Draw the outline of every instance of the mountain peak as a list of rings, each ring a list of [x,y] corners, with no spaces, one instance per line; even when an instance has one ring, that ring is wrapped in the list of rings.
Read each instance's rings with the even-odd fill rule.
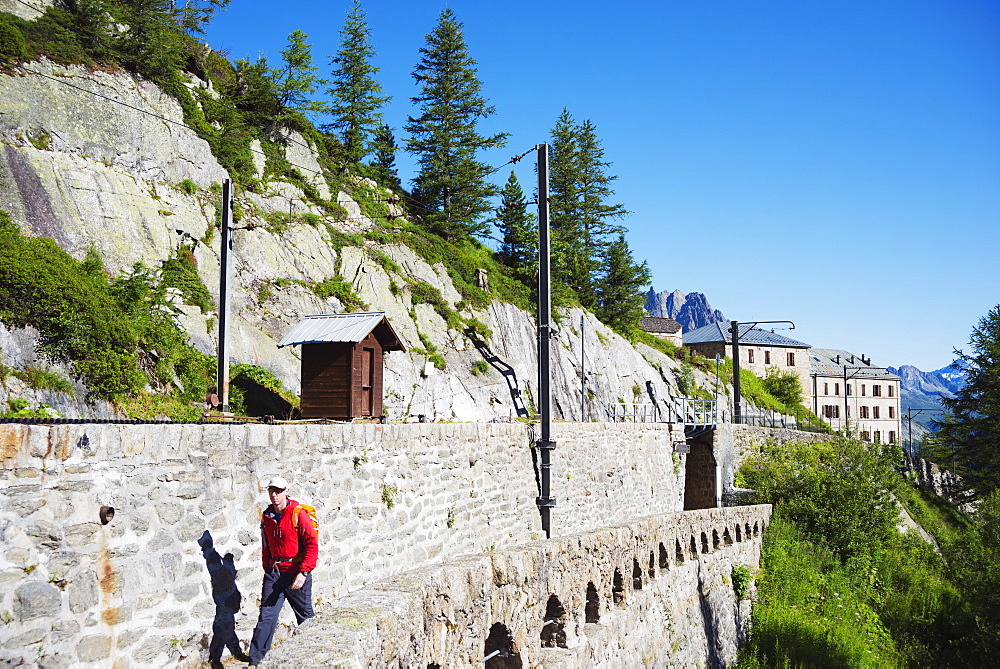
[[[726,321],[726,317],[719,311],[712,308],[704,294],[697,292],[685,294],[680,290],[657,292],[651,286],[647,294],[646,308],[651,316],[663,318],[674,318],[682,327],[685,333],[711,323]]]

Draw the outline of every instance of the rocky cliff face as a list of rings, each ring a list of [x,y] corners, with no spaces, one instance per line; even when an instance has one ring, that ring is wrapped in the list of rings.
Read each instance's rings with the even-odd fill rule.
[[[60,66],[44,61],[28,65],[29,74],[0,75],[0,205],[26,233],[49,237],[77,258],[96,247],[112,274],[123,271],[139,260],[153,268],[183,245],[210,238],[193,246],[200,276],[216,301],[219,273],[219,238],[208,233],[214,224],[218,195],[209,188],[227,176],[203,141],[185,125],[179,104],[151,84],[126,75]],[[448,326],[429,304],[413,304],[408,285],[418,279],[437,287],[450,305],[461,300],[443,265],[430,265],[403,244],[367,242],[337,249],[327,225],[294,224],[278,232],[267,228],[266,213],[288,211],[290,200],[296,213],[325,213],[309,204],[297,186],[271,181],[258,193],[239,193],[246,214],[235,234],[235,282],[231,336],[232,363],[254,363],[274,373],[288,389],[299,392],[299,350],[276,348],[276,343],[303,315],[344,311],[337,298],[320,299],[303,284],[343,275],[371,309],[385,311],[409,352],[389,354],[386,364],[386,409],[391,419],[406,420],[421,414],[438,420],[493,420],[516,416],[520,407],[530,410],[537,395],[534,319],[530,314],[497,299],[484,311],[465,310],[490,328],[494,335],[479,349],[466,335]],[[580,419],[580,350],[585,348],[587,418],[602,419],[607,402],[655,401],[665,408],[674,389],[674,361],[651,348],[635,348],[586,313],[584,335],[568,324],[579,324],[581,313],[571,309],[553,346],[553,402],[557,418]],[[217,314],[180,304],[178,321],[200,351],[215,354]],[[359,232],[373,225],[346,192],[331,193],[347,209],[350,223],[321,219],[336,229]],[[1,361],[12,366],[34,360],[28,331],[6,333],[21,342],[16,355],[4,345]],[[320,167],[300,136],[289,144],[289,159],[297,165]],[[420,336],[434,344],[447,362],[444,371],[428,366]],[[48,402],[71,416],[87,410],[68,397]],[[482,375],[473,372],[473,365],[491,351],[501,361]],[[373,252],[384,254],[402,269],[399,273],[373,261]],[[201,189],[190,195],[174,186],[189,178]],[[0,402],[18,391],[0,387]],[[322,191],[327,185],[319,179],[314,185]]]
[[[681,324],[684,333],[712,323],[726,321],[726,317],[719,311],[712,309],[704,294],[696,292],[685,294],[678,290],[672,292],[666,291],[658,293],[651,287],[647,294],[646,308],[653,317],[672,318]]]

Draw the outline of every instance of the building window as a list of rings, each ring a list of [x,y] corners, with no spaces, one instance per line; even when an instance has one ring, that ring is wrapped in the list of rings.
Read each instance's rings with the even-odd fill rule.
[[[845,408],[846,414],[846,418],[848,418],[848,420],[851,416],[851,411],[849,406],[848,406],[846,407]]]
[[[788,352],[787,355],[787,366],[791,366],[790,367],[795,365],[795,354],[792,352]]]
[[[865,396],[866,394],[866,386],[867,385],[863,384],[861,386],[861,396]]]
[[[895,431],[889,431],[888,436],[888,443],[891,444],[895,444],[896,442],[896,435]]]
[[[876,419],[880,419],[880,407],[878,406],[873,406],[872,408],[873,418]]]
[[[824,383],[824,395],[829,395],[829,390],[828,383]]]
[[[846,395],[851,396],[852,394],[852,387],[850,384],[846,384]]]
[[[859,417],[862,419],[869,419],[869,406],[859,406]]]
[[[874,441],[875,443],[879,443],[881,442],[881,438],[880,431],[875,431],[874,434]]]
[[[771,351],[768,350],[764,351],[764,363],[767,364],[771,364],[771,359],[770,352]]]
[[[823,417],[829,419],[840,418],[839,405],[824,405],[822,410],[823,412]]]
[[[834,394],[839,396],[840,392],[840,388],[839,383],[835,383],[835,390]]]
[[[866,442],[870,442],[870,433],[867,431],[863,431],[862,430],[861,435],[862,440]]]
[[[882,396],[881,387],[882,389],[881,385],[875,384],[874,383],[872,388],[873,394],[873,396],[879,397]]]
[[[895,417],[895,410],[894,406],[889,406],[888,409],[888,415],[889,419],[894,419]]]
[[[894,397],[894,386],[890,384],[889,386],[888,384],[888,396],[890,397]]]
[[[754,350],[752,349],[748,349],[748,362],[750,363],[754,363]]]

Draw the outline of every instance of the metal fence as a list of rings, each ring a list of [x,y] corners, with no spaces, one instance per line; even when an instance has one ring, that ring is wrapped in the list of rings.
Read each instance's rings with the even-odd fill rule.
[[[672,397],[672,404],[676,422],[688,425],[716,425],[718,418],[717,401],[685,397]]]
[[[647,403],[642,404],[636,403],[622,403],[609,403],[606,409],[609,422],[640,422],[644,423],[661,422],[660,417],[661,413],[659,409],[656,405]]]

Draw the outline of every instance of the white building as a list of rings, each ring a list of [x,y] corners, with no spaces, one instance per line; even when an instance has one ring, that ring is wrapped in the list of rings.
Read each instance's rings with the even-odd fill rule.
[[[848,430],[865,441],[899,443],[901,438],[900,394],[900,378],[881,367],[873,366],[871,360],[842,350],[810,348],[811,409],[835,430]]]

